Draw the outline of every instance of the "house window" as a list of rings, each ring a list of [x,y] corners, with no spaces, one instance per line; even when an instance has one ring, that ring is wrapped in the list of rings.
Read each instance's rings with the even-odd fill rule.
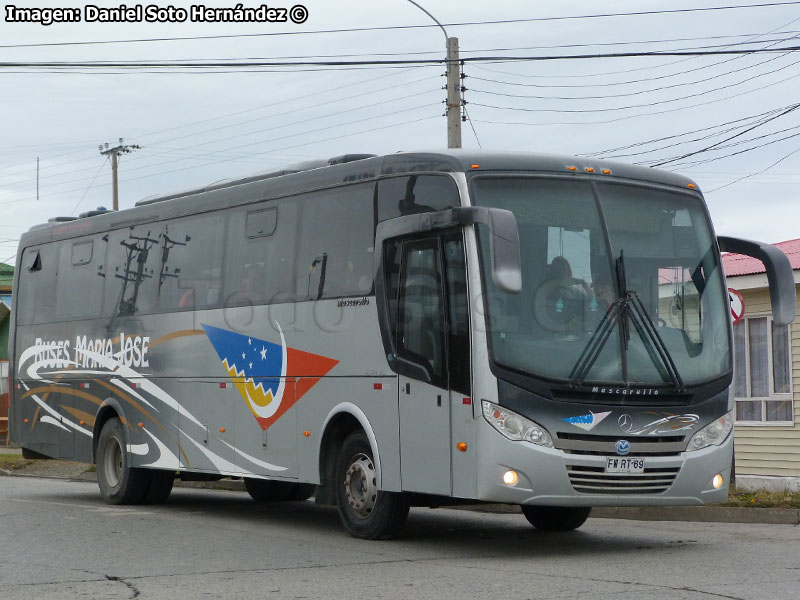
[[[736,403],[736,422],[757,423],[793,423],[793,407],[791,389],[790,331],[788,326],[776,326],[768,316],[747,317],[734,326],[734,392]]]

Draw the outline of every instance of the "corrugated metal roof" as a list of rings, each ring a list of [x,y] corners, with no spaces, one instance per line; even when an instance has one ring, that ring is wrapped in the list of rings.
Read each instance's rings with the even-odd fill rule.
[[[723,269],[726,277],[763,273],[765,269],[761,261],[751,257],[739,254],[731,253],[722,255]],[[794,270],[800,269],[800,239],[794,239],[777,243],[773,245],[780,249],[787,255]]]

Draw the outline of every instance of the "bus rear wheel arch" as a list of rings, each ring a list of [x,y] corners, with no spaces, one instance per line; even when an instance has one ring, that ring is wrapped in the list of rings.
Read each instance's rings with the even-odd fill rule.
[[[591,512],[591,507],[566,507],[521,505],[522,512],[531,525],[537,529],[543,531],[567,531],[576,529],[583,525],[588,518]]]
[[[110,504],[160,504],[165,502],[171,493],[175,476],[175,471],[134,468],[130,465],[124,426],[116,414],[105,419],[96,441],[95,451],[98,483],[102,497]]]
[[[337,458],[334,479],[335,494],[340,518],[346,530],[354,537],[365,539],[387,539],[395,536],[405,524],[409,510],[409,500],[405,494],[400,493],[380,491],[378,487],[378,473],[371,446],[365,433],[359,429],[349,434],[342,445]]]
[[[148,488],[148,473],[130,466],[125,434],[122,423],[118,417],[113,417],[105,421],[98,437],[96,449],[97,478],[101,494],[105,501],[111,504],[135,504],[142,501]]]

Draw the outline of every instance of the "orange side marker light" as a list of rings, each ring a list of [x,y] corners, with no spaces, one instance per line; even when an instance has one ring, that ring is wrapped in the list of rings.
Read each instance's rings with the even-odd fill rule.
[[[461,442],[457,444],[457,449],[462,452],[466,452],[467,450],[467,444],[463,442]]]
[[[311,434],[310,431],[307,430],[303,432],[303,435],[308,438]]]
[[[137,422],[137,426],[140,428],[143,428],[143,424],[144,423],[140,422],[138,424]]]

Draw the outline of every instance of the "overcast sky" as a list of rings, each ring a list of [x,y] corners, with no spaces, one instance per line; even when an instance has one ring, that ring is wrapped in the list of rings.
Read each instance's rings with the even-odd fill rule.
[[[274,168],[304,160],[355,152],[381,153],[446,147],[443,65],[404,65],[392,67],[226,67],[161,71],[151,67],[125,69],[0,67],[1,124],[0,151],[0,261],[13,262],[18,237],[29,227],[58,215],[72,215],[111,203],[111,168],[97,145],[118,140],[143,147],[120,160],[121,209],[145,197]],[[800,237],[800,110],[790,110],[800,99],[800,52],[509,61],[466,64],[466,101],[474,129],[465,123],[463,145],[468,149],[516,150],[616,157],[620,160],[650,164],[672,160],[663,166],[694,178],[706,195],[717,232],[773,242]],[[293,34],[310,31],[433,24],[430,18],[406,0],[305,0],[309,18],[304,24],[164,23],[77,23],[45,25],[0,22],[0,62],[174,61],[435,59],[444,57],[445,37],[438,27],[126,43],[36,46],[30,44],[252,34]],[[481,22],[763,4],[759,2],[616,1],[607,3],[500,0],[493,2],[426,0],[420,2],[460,40],[462,56],[546,57],[632,52],[752,49],[800,46],[800,3],[735,9],[487,24]],[[36,4],[25,0],[24,7],[67,6],[83,9],[86,3],[63,1]],[[237,3],[221,1],[208,6],[233,7]],[[37,156],[39,160],[39,200],[36,189]],[[99,0],[98,6],[120,6]],[[291,2],[269,6],[290,8]]]

